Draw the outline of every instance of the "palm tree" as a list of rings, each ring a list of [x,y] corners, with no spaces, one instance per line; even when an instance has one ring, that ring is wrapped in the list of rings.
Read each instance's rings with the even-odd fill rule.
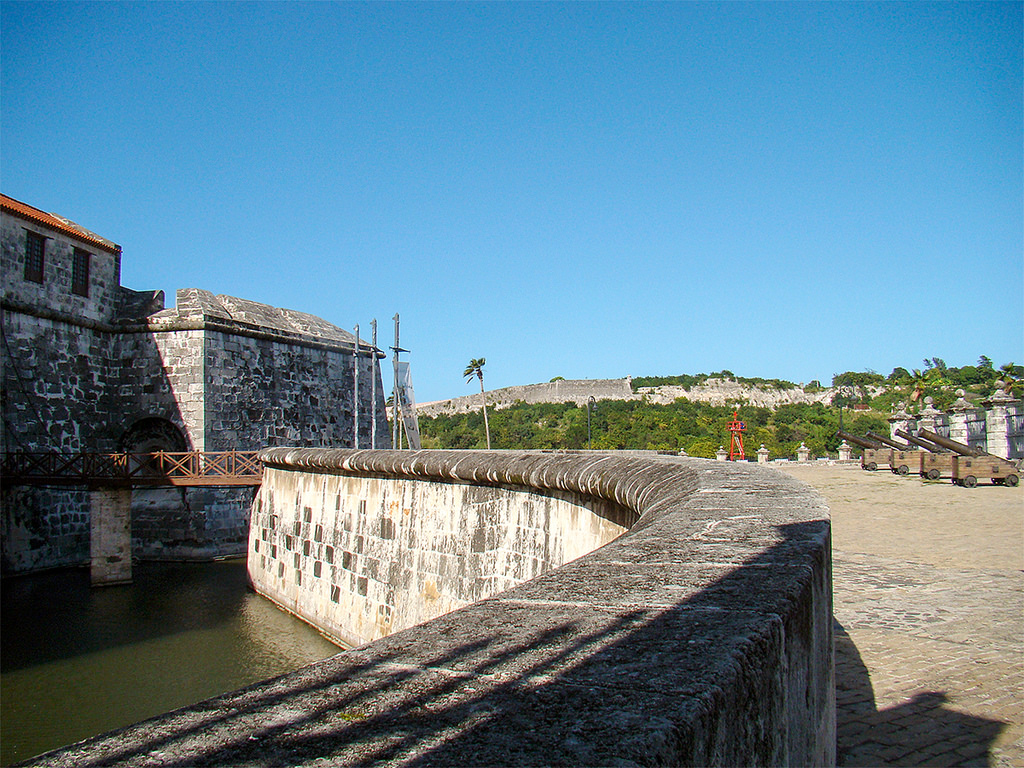
[[[483,413],[484,419],[487,448],[490,451],[491,445],[486,404],[486,399],[483,381],[483,368],[486,363],[486,358],[480,358],[478,359],[471,359],[463,374],[467,379],[467,383],[475,376],[479,379],[480,383]]]
[[[1006,393],[1015,396],[1019,396],[1022,385],[1022,381],[1018,374],[1018,371],[1020,367],[1011,362],[1001,366],[999,371],[1002,376],[1004,382],[1003,389]]]

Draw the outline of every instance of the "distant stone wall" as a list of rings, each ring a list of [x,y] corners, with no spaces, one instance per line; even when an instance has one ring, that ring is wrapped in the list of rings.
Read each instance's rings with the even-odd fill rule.
[[[507,387],[488,391],[486,395],[488,406],[499,409],[511,406],[518,402],[533,403],[552,403],[571,402],[584,406],[589,398],[621,400],[634,399],[629,377],[621,379],[563,380],[531,385]],[[470,412],[481,408],[481,398],[478,394],[417,405],[417,414],[425,417]]]
[[[638,388],[637,397],[645,397],[651,402],[657,404],[670,404],[679,398],[721,406],[728,406],[741,403],[756,407],[765,407],[773,410],[783,405],[803,403],[808,404],[818,402],[830,404],[835,391],[830,388],[807,392],[798,387],[789,388],[759,387],[751,386],[731,379],[709,378],[702,383],[689,388],[672,385]]]
[[[486,395],[488,406],[499,410],[520,403],[554,403],[571,402],[584,407],[591,396],[596,400],[638,400],[645,399],[654,404],[670,404],[679,398],[716,405],[729,405],[740,403],[773,409],[785,404],[822,402],[830,403],[834,392],[830,388],[808,393],[799,388],[777,389],[752,387],[732,380],[712,378],[701,384],[689,388],[671,385],[652,387],[640,387],[634,394],[630,376],[622,379],[566,380],[531,385],[510,387],[488,391]],[[481,409],[481,395],[477,394],[441,401],[426,403],[417,406],[418,415],[429,417],[469,412]]]
[[[528,497],[599,500],[637,517],[627,532],[587,555],[496,595],[292,673],[37,758],[34,764],[50,766],[215,765],[545,765],[832,766],[836,757],[829,521],[823,500],[813,490],[767,467],[695,459],[499,452],[273,450],[264,456],[274,470],[267,478],[283,492],[256,512],[281,516],[261,542],[279,547],[275,572],[291,569],[304,551],[282,553],[282,536],[304,536],[306,507],[343,510],[338,525],[361,513],[357,500],[368,499],[366,521],[392,519],[395,547],[403,547],[423,516],[453,514],[432,504],[442,498],[471,507],[486,496],[528,503]],[[404,485],[398,507],[369,508],[381,480]],[[370,575],[366,560],[354,571],[320,572],[338,588]],[[482,551],[500,554],[504,539],[484,533]],[[435,493],[419,493],[419,484],[442,487]],[[372,624],[382,613],[379,608],[363,618]],[[427,592],[425,579],[408,586]],[[550,525],[569,522],[555,514]],[[476,541],[475,528],[461,535]]]

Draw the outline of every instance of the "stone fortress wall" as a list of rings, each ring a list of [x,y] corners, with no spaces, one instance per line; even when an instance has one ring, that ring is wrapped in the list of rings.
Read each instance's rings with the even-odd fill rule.
[[[250,549],[250,573],[258,589],[289,605],[302,590],[329,616],[335,600],[363,599],[345,619],[351,634],[394,633],[298,671],[36,758],[36,765],[254,765],[258,764],[407,765],[834,765],[836,756],[829,519],[818,493],[768,467],[675,457],[502,451],[358,451],[274,448],[261,453],[267,466]],[[572,539],[575,528],[599,530],[610,523],[629,529],[605,545],[555,568],[579,550],[546,544],[546,535]],[[402,631],[401,606],[451,603],[460,589],[473,603]],[[446,532],[465,525],[458,543]],[[599,534],[581,548],[598,545],[608,534]],[[530,580],[543,551],[548,558]],[[414,565],[391,569],[387,561]]]
[[[293,471],[293,461],[307,461],[320,468],[325,456],[348,456],[349,452],[276,448],[261,454],[267,462],[263,484],[253,506],[248,558],[251,584],[261,593],[348,647],[364,644],[503,591],[590,552],[620,536],[636,518],[611,502],[558,491],[541,494],[518,487],[432,482],[422,477],[384,476],[371,478],[348,474]]]
[[[642,387],[633,392],[631,377],[620,379],[564,380],[532,385],[510,387],[487,391],[486,398],[489,408],[500,409],[510,407],[518,403],[555,403],[570,402],[584,408],[591,397],[595,400],[645,400],[655,404],[670,404],[679,398],[721,406],[729,406],[740,403],[773,409],[788,404],[821,402],[830,405],[836,392],[833,387],[807,392],[798,387],[785,389],[752,386],[729,379],[712,378],[690,388],[674,385]],[[1004,458],[1024,459],[1024,409],[1021,402],[998,390],[979,407],[960,397],[946,413],[938,411],[928,398],[920,413],[911,415],[901,410],[890,417],[892,437],[898,428],[915,435],[919,428],[927,429]],[[430,417],[479,411],[481,405],[480,394],[417,405],[417,415]]]
[[[376,445],[390,447],[377,351],[364,342],[355,356],[355,336],[311,315],[194,289],[178,290],[176,308],[165,309],[163,292],[136,292],[120,286],[121,247],[63,218],[0,195],[0,273],[2,277],[2,429],[0,451],[117,452],[254,450],[274,445],[353,446],[356,409],[359,414],[359,446],[370,446],[376,419]],[[251,489],[136,489],[133,494],[133,552],[135,556],[185,558],[243,554],[247,540]],[[4,486],[1,570],[8,573],[89,562],[90,519],[82,490]],[[88,265],[85,292],[73,291],[74,262],[84,258]],[[29,270],[30,243],[43,241],[41,274]],[[353,397],[356,360],[359,367],[359,403]]]
[[[631,376],[619,379],[563,380],[531,385],[507,387],[488,391],[486,395],[488,406],[497,409],[509,407],[519,402],[532,403],[554,403],[571,402],[583,407],[592,396],[596,400],[645,400],[657,404],[670,404],[680,397],[714,405],[730,405],[737,402],[744,402],[751,405],[773,408],[790,403],[832,402],[833,389],[823,389],[809,394],[799,388],[785,389],[772,389],[753,387],[729,379],[709,378],[703,383],[690,388],[672,385],[639,388],[633,393]],[[429,417],[470,412],[481,408],[480,394],[416,405],[418,415]]]

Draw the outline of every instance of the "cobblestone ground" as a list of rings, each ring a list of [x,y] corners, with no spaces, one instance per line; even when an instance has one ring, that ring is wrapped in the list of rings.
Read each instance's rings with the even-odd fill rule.
[[[870,473],[850,464],[774,465],[820,490],[832,509],[838,761],[841,766],[1024,766],[1024,489],[984,485],[971,489],[880,472]]]

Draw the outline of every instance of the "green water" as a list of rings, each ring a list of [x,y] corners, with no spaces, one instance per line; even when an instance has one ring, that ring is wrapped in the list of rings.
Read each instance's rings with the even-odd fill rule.
[[[244,559],[200,564],[136,564],[131,585],[91,589],[87,570],[75,569],[4,579],[2,585],[2,610],[0,614],[0,761],[4,765],[270,677],[337,653],[340,649],[308,626],[247,589]]]

